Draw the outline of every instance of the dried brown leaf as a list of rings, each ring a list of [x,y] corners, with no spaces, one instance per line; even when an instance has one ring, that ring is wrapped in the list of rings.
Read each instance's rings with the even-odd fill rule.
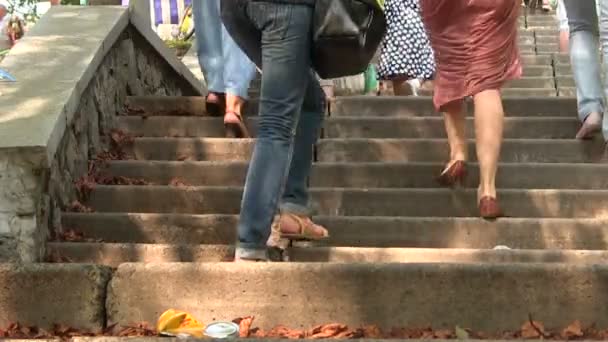
[[[93,210],[79,202],[79,201],[76,200],[72,202],[68,209],[68,211],[73,212],[85,213],[89,213],[93,212]]]
[[[561,336],[566,339],[572,339],[580,337],[582,337],[585,335],[583,329],[582,325],[580,321],[577,320],[575,321],[569,325],[562,331]]]
[[[178,178],[173,178],[169,183],[170,186],[179,187],[184,187],[188,185],[180,179]]]
[[[521,337],[527,339],[544,337],[545,335],[544,325],[540,322],[537,321],[529,320],[522,325],[521,330]]]

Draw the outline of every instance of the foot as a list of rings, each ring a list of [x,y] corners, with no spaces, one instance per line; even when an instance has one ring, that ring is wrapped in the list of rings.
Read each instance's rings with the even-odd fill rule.
[[[497,199],[495,197],[485,196],[479,200],[478,204],[480,217],[487,220],[493,220],[504,216]]]
[[[589,114],[583,123],[576,136],[577,139],[588,139],[592,138],[594,134],[601,130],[602,121],[602,117],[599,113],[596,112]]]
[[[273,230],[279,232],[281,238],[292,240],[307,240],[316,241],[325,239],[329,237],[329,232],[323,226],[316,224],[307,216],[283,213],[276,218],[273,224]]]
[[[466,178],[467,173],[466,166],[466,161],[457,159],[451,161],[447,164],[445,168],[437,178],[438,184],[445,186],[453,186],[457,184],[463,184]]]
[[[231,138],[249,138],[250,136],[247,128],[241,115],[235,112],[226,112],[224,116],[224,124],[226,131],[226,137]]]
[[[211,116],[222,116],[225,111],[226,107],[225,94],[219,93],[214,93],[210,92],[207,96],[205,101],[206,103],[206,109],[207,113]]]

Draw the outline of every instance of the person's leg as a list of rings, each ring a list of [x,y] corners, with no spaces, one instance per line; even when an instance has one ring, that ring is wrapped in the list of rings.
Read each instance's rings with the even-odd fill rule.
[[[499,90],[487,90],[474,95],[476,144],[476,149],[480,170],[479,198],[488,196],[496,199],[496,191],[495,180],[503,133],[503,127],[504,115],[500,92]]]
[[[293,155],[286,185],[280,204],[280,215],[278,219],[276,229],[280,234],[297,235],[304,235],[313,239],[327,237],[326,229],[313,223],[310,219],[312,215],[309,204],[308,182],[312,167],[314,147],[320,135],[321,128],[325,113],[325,96],[314,73],[310,71],[310,79],[296,132]]]
[[[603,58],[604,63],[608,62],[608,0],[599,0],[600,11],[599,14],[600,36]],[[604,140],[608,141],[608,116],[604,113],[602,129]],[[604,66],[604,82],[607,82],[604,85],[604,95],[608,96],[608,67]]]
[[[226,100],[226,111],[224,121],[229,134],[244,137],[249,135],[242,121],[242,109],[245,102],[248,97],[248,91],[250,83],[256,73],[256,69],[255,65],[240,48],[235,42],[222,23],[222,36],[224,63],[224,73]]]
[[[468,148],[466,134],[466,114],[463,109],[463,101],[455,101],[446,105],[442,109],[444,112],[444,122],[450,148],[450,160],[438,178],[439,183],[446,186],[452,186],[458,183],[462,183],[466,175],[466,168],[465,164],[468,158]]]
[[[212,115],[216,116],[223,115],[224,105],[223,93],[225,93],[224,74],[224,63],[222,43],[222,27],[219,4],[221,0],[205,0],[203,1],[193,1],[192,6],[195,28],[196,43],[199,62],[201,68],[203,72],[209,93],[207,101],[207,109]]]
[[[596,10],[596,4],[594,0],[564,0],[570,33],[570,56],[574,78],[577,89],[577,97],[579,116],[582,126],[576,136],[580,139],[588,138],[600,129],[602,115],[605,107],[601,79],[601,68],[598,50],[598,22]]]
[[[487,90],[479,93],[474,96],[474,102],[476,142],[476,150],[480,171],[480,183],[478,189],[478,200],[480,207],[480,213],[482,217],[492,219],[502,215],[499,207],[496,201],[497,196],[496,185],[496,175],[503,135],[503,128],[504,114],[500,92],[499,90]],[[490,209],[485,208],[486,202],[490,202]]]
[[[261,61],[262,75],[258,137],[248,171],[242,202],[236,254],[236,259],[266,259],[266,243],[271,231],[271,224],[287,179],[293,152],[294,137],[305,95],[311,81],[309,73],[311,64],[310,50],[312,42],[311,40],[312,8],[307,6],[265,2],[237,1],[222,0],[222,16],[229,32],[251,59],[257,63]],[[240,20],[238,16],[244,12],[249,19],[249,23]],[[261,40],[261,55],[256,47],[256,38],[258,46]]]
[[[563,0],[558,0],[557,15],[559,23],[560,36],[559,39],[559,53],[568,53],[569,49],[569,31],[568,20]]]

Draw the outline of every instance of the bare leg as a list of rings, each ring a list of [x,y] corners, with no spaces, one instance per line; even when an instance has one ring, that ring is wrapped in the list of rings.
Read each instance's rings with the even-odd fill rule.
[[[413,93],[411,87],[407,81],[406,79],[394,79],[393,81],[392,79],[394,95],[397,96],[409,96],[413,95]]]
[[[235,113],[238,115],[242,115],[242,111],[245,101],[244,99],[240,97],[233,94],[227,93],[226,96],[226,112],[229,113]]]
[[[480,184],[478,190],[479,199],[486,197],[496,198],[496,189],[495,182],[497,169],[503,134],[503,129],[504,113],[502,105],[500,90],[487,90],[477,94],[474,98],[475,112],[475,122],[476,140],[477,156],[480,166]]]
[[[559,52],[565,54],[569,52],[569,31],[565,30],[561,30],[560,32],[559,39]]]
[[[444,121],[449,144],[450,146],[450,162],[447,166],[446,169],[450,167],[455,161],[466,161],[468,157],[468,152],[466,136],[466,114],[463,110],[463,101],[455,101],[443,107],[444,109]]]

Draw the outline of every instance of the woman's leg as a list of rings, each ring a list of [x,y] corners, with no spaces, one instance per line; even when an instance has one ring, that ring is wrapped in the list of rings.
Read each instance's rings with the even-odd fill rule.
[[[255,75],[256,69],[254,64],[234,41],[222,23],[222,34],[223,54],[225,63],[224,66],[224,73],[226,100],[226,105],[225,124],[234,127],[242,127],[239,130],[245,129],[241,119],[243,105],[248,97],[249,84]],[[232,132],[240,136],[247,136],[246,132]]]
[[[454,163],[458,161],[467,161],[468,157],[468,149],[466,133],[466,114],[463,109],[463,101],[455,101],[443,107],[444,113],[444,122],[450,148],[450,162],[445,169],[447,169]]]
[[[260,116],[258,136],[248,171],[241,207],[236,254],[236,259],[267,259],[266,244],[271,232],[271,224],[276,213],[288,176],[293,154],[294,137],[307,90],[310,85],[310,51],[312,43],[310,34],[313,9],[307,6],[290,4],[244,1],[222,0],[222,15],[227,28],[249,57],[263,68],[260,104]],[[239,16],[245,16],[248,20],[240,20]]]
[[[296,131],[293,156],[285,189],[280,204],[280,213],[278,229],[279,233],[292,235],[301,233],[304,229],[312,239],[325,237],[327,233],[326,229],[313,223],[310,219],[312,215],[309,205],[309,199],[308,182],[312,167],[314,147],[319,137],[325,113],[325,107],[326,103],[324,93],[315,76],[311,71],[310,79]]]
[[[204,74],[208,90],[214,93],[225,93],[224,74],[224,63],[222,41],[222,24],[220,16],[220,0],[206,0],[202,1],[192,1],[196,40],[199,63]]]
[[[583,125],[575,137],[580,139],[589,138],[601,128],[601,121],[605,106],[601,80],[601,68],[598,50],[598,38],[599,34],[595,0],[564,0],[570,35],[570,55],[574,78],[577,89],[577,98],[579,118]]]
[[[503,135],[503,128],[504,114],[500,92],[499,90],[487,90],[479,93],[474,96],[474,101],[476,144],[476,149],[480,170],[480,182],[478,190],[478,200],[487,197],[495,199],[497,195],[495,182],[496,178],[497,168]]]
[[[437,179],[440,184],[446,186],[453,186],[464,182],[466,175],[466,162],[468,155],[468,147],[466,137],[466,114],[463,110],[463,100],[458,100],[443,106],[444,116],[444,121],[450,149],[450,159],[448,163]]]
[[[600,34],[600,38],[601,44],[604,63],[608,62],[608,0],[598,0],[600,9],[599,16]],[[602,130],[603,136],[605,141],[608,141],[608,115],[604,115],[603,119]],[[604,67],[604,82],[606,82],[604,85],[604,92],[605,96],[608,96],[608,67]]]
[[[558,0],[557,15],[559,23],[559,29],[560,33],[559,42],[559,53],[569,53],[569,31],[568,20],[563,0]]]

